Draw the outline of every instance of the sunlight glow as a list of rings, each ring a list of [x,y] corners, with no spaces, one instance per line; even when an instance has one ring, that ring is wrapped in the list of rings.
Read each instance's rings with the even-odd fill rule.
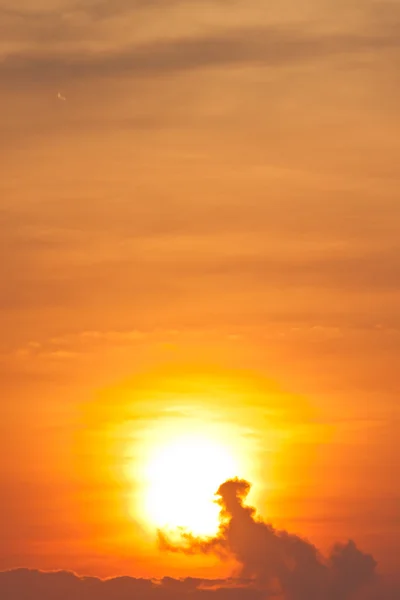
[[[121,474],[127,486],[127,493],[124,498],[125,509],[131,519],[153,534],[160,528],[171,538],[179,538],[183,531],[202,537],[214,536],[220,525],[220,507],[217,503],[216,492],[223,482],[236,477],[248,480],[253,484],[249,499],[256,508],[261,494],[260,477],[260,458],[259,437],[255,434],[254,423],[243,412],[241,398],[251,396],[252,392],[245,380],[237,377],[198,375],[162,372],[141,383],[127,398],[128,407],[135,399],[135,407],[150,406],[145,419],[126,418],[118,434],[123,443],[117,453],[120,457]],[[263,461],[263,493],[266,480],[270,481],[270,471],[271,461]],[[272,452],[275,442],[272,430],[268,437],[268,449]]]
[[[200,536],[213,535],[217,531],[219,523],[219,507],[215,501],[215,492],[223,481],[238,474],[238,463],[226,447],[202,435],[185,435],[158,449],[152,457],[146,468],[147,488],[145,504],[150,521],[158,528],[173,530],[181,528]]]

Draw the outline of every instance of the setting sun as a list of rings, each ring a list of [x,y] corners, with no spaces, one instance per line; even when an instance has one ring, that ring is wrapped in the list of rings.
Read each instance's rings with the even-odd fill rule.
[[[219,507],[215,502],[215,493],[221,482],[237,475],[239,465],[229,450],[222,445],[201,435],[192,436],[185,435],[165,446],[157,449],[146,468],[148,483],[146,495],[146,509],[150,520],[156,527],[169,530],[184,529],[196,535],[206,536],[215,534],[219,523]]]
[[[239,477],[250,478],[257,485],[257,452],[255,441],[244,423],[240,426],[227,418],[227,414],[207,407],[209,399],[205,391],[200,404],[199,397],[182,392],[176,394],[173,403],[158,412],[158,419],[149,419],[147,425],[133,434],[130,423],[118,434],[126,440],[125,448],[118,450],[124,454],[124,479],[131,490],[126,507],[132,519],[140,518],[141,523],[154,534],[160,529],[174,537],[185,531],[201,537],[213,536],[218,529],[220,508],[216,501],[216,493],[220,485],[228,479]]]
[[[400,377],[400,113],[399,108],[400,0],[0,0],[0,600],[400,600]]]

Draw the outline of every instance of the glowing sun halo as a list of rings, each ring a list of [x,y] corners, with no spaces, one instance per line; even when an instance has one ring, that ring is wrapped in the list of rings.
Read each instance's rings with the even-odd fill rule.
[[[181,528],[201,536],[213,535],[217,531],[219,523],[219,507],[215,502],[215,493],[221,483],[230,478],[238,475],[238,463],[227,447],[202,435],[185,435],[170,441],[153,453],[145,469],[147,484],[145,503],[149,521],[156,527],[169,530]]]

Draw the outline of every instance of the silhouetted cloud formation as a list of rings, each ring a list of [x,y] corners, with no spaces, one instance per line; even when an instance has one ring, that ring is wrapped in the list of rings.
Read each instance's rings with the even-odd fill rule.
[[[255,509],[244,504],[251,485],[242,480],[230,480],[221,485],[218,492],[221,509],[221,524],[219,533],[215,538],[201,539],[184,534],[180,545],[174,545],[160,531],[159,538],[161,550],[187,554],[204,553],[215,553],[223,557],[235,557],[241,569],[234,578],[209,580],[205,579],[187,578],[180,580],[166,577],[161,580],[141,579],[125,577],[104,580],[94,577],[80,577],[73,573],[64,571],[46,573],[36,570],[18,569],[0,573],[0,600],[237,600],[399,600],[400,588],[383,582],[376,574],[376,563],[372,556],[364,553],[351,541],[345,544],[337,544],[327,559],[322,556],[314,545],[296,535],[277,530],[257,517]]]
[[[11,571],[0,573],[0,599],[5,600],[130,600],[136,599],[145,600],[177,600],[189,598],[193,600],[260,600],[263,596],[262,591],[250,586],[245,587],[241,584],[233,581],[205,580],[188,578],[181,580],[166,578],[160,581],[122,577],[105,580],[92,577],[79,577],[73,573],[62,571],[58,572],[46,573],[34,570],[19,569]]]
[[[278,590],[269,592],[249,581],[231,579],[225,580],[206,580],[189,578],[181,580],[167,578],[157,581],[127,577],[121,577],[105,580],[93,577],[79,577],[72,573],[63,571],[47,573],[35,570],[19,569],[0,573],[0,599],[5,600],[159,600],[268,600],[266,599],[282,600],[299,597],[281,595]],[[363,590],[362,595],[355,595],[353,600],[398,600],[400,590],[376,582]],[[316,591],[307,598],[311,599],[328,600],[332,597]],[[346,596],[337,596],[342,599]]]
[[[264,522],[257,517],[254,509],[244,503],[250,489],[250,484],[242,480],[230,480],[221,485],[218,492],[221,509],[221,524],[219,533],[215,538],[203,540],[184,534],[181,543],[177,545],[170,542],[162,532],[159,533],[160,547],[165,550],[189,554],[202,553],[216,553],[222,556],[233,555],[240,565],[240,577],[248,578],[254,581],[258,589],[264,589],[269,597],[276,597],[288,600],[345,600],[349,598],[373,598],[375,593],[381,598],[385,597],[382,585],[376,573],[376,563],[373,557],[360,551],[353,541],[335,545],[329,557],[323,557],[314,545],[296,535],[274,529],[272,525]]]

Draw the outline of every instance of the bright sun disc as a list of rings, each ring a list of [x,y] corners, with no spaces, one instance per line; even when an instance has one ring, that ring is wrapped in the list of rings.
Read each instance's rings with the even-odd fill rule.
[[[233,455],[222,445],[204,436],[186,435],[178,438],[159,448],[151,457],[146,467],[147,490],[145,502],[149,521],[157,527],[171,531],[182,528],[196,535],[203,536],[216,534],[219,524],[219,507],[215,501],[215,494],[220,484],[238,474],[238,465]]]

